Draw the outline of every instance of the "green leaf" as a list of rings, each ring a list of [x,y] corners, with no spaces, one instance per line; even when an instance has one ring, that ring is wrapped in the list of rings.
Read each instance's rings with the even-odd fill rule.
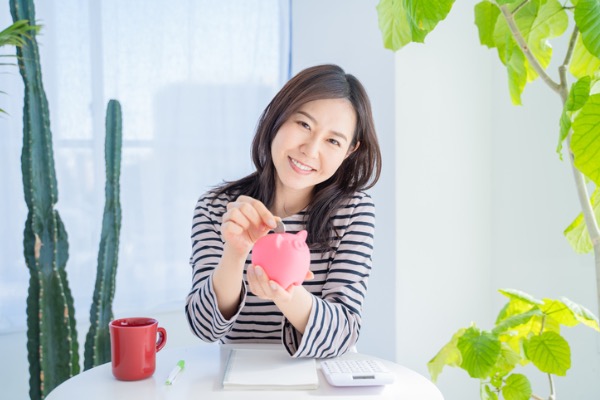
[[[24,38],[30,38],[32,33],[38,32],[41,26],[33,26],[29,25],[27,20],[18,20],[8,27],[2,31],[0,31],[0,47],[7,45],[18,46],[24,46]]]
[[[492,331],[493,334],[499,335],[520,325],[522,325],[530,321],[532,317],[537,316],[543,316],[542,312],[536,307],[523,313],[511,315],[498,324],[496,326]]]
[[[537,5],[536,2],[531,2],[520,11],[515,17],[515,21],[531,52],[539,62],[544,69],[549,65],[552,55],[552,47],[548,40],[562,35],[568,27],[568,15],[564,10],[561,3],[557,0],[549,0],[544,4]],[[528,79],[530,82],[537,77],[537,74],[527,61]]]
[[[494,376],[498,376],[501,377],[506,375],[515,368],[518,363],[522,361],[521,355],[512,349],[510,345],[501,341],[501,349],[499,357],[494,368]]]
[[[492,390],[488,384],[482,383],[480,386],[480,396],[481,400],[498,400],[498,396],[496,392]]]
[[[544,69],[549,65],[552,55],[552,47],[548,41],[548,39],[562,35],[568,26],[568,17],[558,0],[548,0],[547,2],[537,1],[532,1],[523,6],[514,17],[516,25],[532,54]],[[513,104],[517,105],[521,104],[520,96],[527,82],[537,78],[537,73],[527,60],[514,38],[504,17],[498,19],[494,31],[494,42],[497,48],[500,59],[507,67],[509,75],[509,87]],[[512,4],[511,9],[515,8],[518,4]]]
[[[579,323],[575,316],[573,312],[565,303],[560,300],[550,299],[544,299],[544,304],[540,307],[543,312],[554,320],[563,325],[571,327],[575,326]]]
[[[574,17],[577,25],[581,33],[583,42],[588,51],[596,57],[600,58],[600,31],[600,2],[597,0],[579,0],[575,7]]]
[[[570,225],[565,229],[564,234],[572,248],[578,253],[583,254],[589,253],[594,249],[588,232],[583,213],[580,213]],[[597,221],[600,221],[600,188],[597,186],[590,199],[591,204]]]
[[[509,298],[511,302],[522,303],[532,306],[538,305],[543,305],[543,301],[535,298],[532,296],[522,291],[514,289],[499,289],[498,291],[505,296]]]
[[[502,393],[505,399],[506,400],[526,400],[530,399],[532,392],[531,385],[528,379],[524,375],[520,374],[511,374],[507,379],[505,384],[502,389]]]
[[[574,50],[569,67],[569,71],[577,78],[581,78],[585,76],[592,76],[600,74],[600,59],[591,54],[587,49],[583,43],[581,35],[578,35],[577,41]]]
[[[462,362],[460,366],[468,372],[471,377],[476,378],[485,378],[489,377],[500,354],[501,345],[498,337],[488,332],[481,331],[475,327],[470,327],[465,332],[458,340],[457,346],[461,353],[462,357]]]
[[[558,145],[556,151],[559,155],[562,161],[562,153],[563,143],[565,139],[566,139],[568,135],[572,125],[571,120],[565,108],[563,108],[559,122],[559,138]]]
[[[568,135],[569,132],[572,125],[571,118],[572,113],[582,108],[589,98],[591,86],[591,76],[584,76],[571,86],[567,100],[563,109],[559,123],[560,127],[559,141],[557,149],[557,153],[562,157],[562,144]]]
[[[576,319],[580,322],[600,332],[600,329],[598,319],[591,311],[584,307],[562,296],[561,300],[573,313]]]
[[[591,95],[574,120],[572,125],[573,133],[571,139],[571,149],[574,155],[575,166],[585,175],[591,179],[598,186],[600,186],[600,94]]]
[[[524,349],[526,355],[540,371],[561,376],[564,376],[571,365],[570,348],[566,340],[556,332],[545,332],[540,335],[534,336],[531,339],[524,341]]]
[[[511,100],[514,105],[521,105],[521,95],[527,82],[527,76],[528,78],[525,56],[517,44],[517,43],[511,40],[505,48],[506,55],[505,56],[507,61],[506,64],[508,75],[509,85],[509,89]]]
[[[576,111],[580,109],[584,106],[587,101],[589,97],[591,85],[591,76],[584,76],[572,85],[568,97],[565,107],[566,110],[571,112]]]
[[[380,0],[376,8],[378,15],[379,27],[383,37],[384,47],[396,51],[411,42],[424,42],[425,37],[432,31],[441,20],[445,19],[452,7],[454,0],[433,0],[429,1],[411,0]]]
[[[436,382],[439,375],[442,371],[444,366],[448,365],[449,366],[458,367],[462,362],[462,357],[460,352],[457,347],[458,339],[463,335],[467,328],[462,328],[455,333],[450,341],[428,362],[427,366],[433,382]]]
[[[475,5],[475,23],[478,28],[480,43],[490,48],[496,47],[494,40],[494,30],[500,11],[498,7],[490,1],[485,0]]]
[[[600,94],[600,76],[598,76],[598,78],[593,80],[592,83],[592,85],[590,91],[590,95],[599,94]]]

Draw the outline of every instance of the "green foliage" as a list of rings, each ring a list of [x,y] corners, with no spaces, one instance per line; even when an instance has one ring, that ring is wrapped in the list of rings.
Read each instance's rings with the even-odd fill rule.
[[[575,21],[581,32],[583,42],[590,53],[594,55],[595,57],[600,58],[600,35],[597,34],[600,32],[600,3],[596,0],[579,0],[576,5],[574,15]]]
[[[531,363],[540,371],[548,374],[564,376],[572,364],[569,344],[560,334],[560,326],[572,327],[582,323],[600,332],[598,320],[589,310],[565,298],[538,300],[527,294],[516,290],[499,290],[508,298],[508,302],[499,313],[494,328],[488,331],[482,330],[473,325],[468,328],[462,328],[455,333],[452,338],[428,363],[428,368],[433,381],[436,381],[444,366],[460,367],[472,377],[481,380],[480,399],[498,399],[500,394],[507,400],[531,398],[532,392],[530,382],[524,375],[511,372],[519,366]]]
[[[455,0],[431,0],[427,1],[411,0],[381,0],[377,6],[379,18],[379,27],[383,33],[384,47],[396,51],[411,42],[423,42],[428,33],[432,31],[441,20],[445,19]]]
[[[120,165],[122,141],[122,128],[121,107],[118,101],[112,99],[107,106],[106,121],[105,152],[106,171],[105,204],[99,253],[95,288],[90,313],[90,328],[86,338],[84,368],[88,369],[109,362],[111,358],[109,323],[113,318],[112,304],[115,290],[115,281],[118,262],[118,249],[121,220],[121,209],[119,195]]]
[[[79,360],[73,301],[66,274],[65,267],[68,257],[67,235],[61,218],[54,208],[58,200],[57,185],[53,155],[48,105],[42,82],[40,60],[35,34],[24,38],[21,46],[17,47],[19,67],[25,86],[24,119],[22,159],[22,168],[24,191],[28,212],[24,233],[24,255],[30,274],[30,284],[27,300],[27,344],[30,369],[30,398],[35,399],[42,398],[62,382],[79,372]],[[13,20],[36,20],[32,0],[10,0],[10,7]]]
[[[29,38],[30,39],[32,35],[38,33],[41,27],[33,25],[35,26],[30,25],[28,20],[18,20],[8,27],[2,31],[0,31],[0,47],[8,45],[19,47],[25,45],[25,39]]]
[[[588,97],[586,102],[582,105],[581,109],[572,123],[573,132],[571,142],[571,149],[575,156],[575,165],[582,173],[593,181],[598,188],[600,184],[600,94],[595,94]]]
[[[576,42],[573,55],[569,67],[569,72],[576,78],[583,78],[587,76],[591,77],[600,78],[600,59],[591,54],[583,43],[581,35],[579,35]]]
[[[593,250],[593,246],[585,224],[583,213],[580,213],[570,225],[564,231],[565,236],[575,251],[582,254],[588,253]],[[596,187],[591,197],[591,204],[595,214],[596,220],[600,220],[600,188]]]
[[[478,31],[480,43],[491,49],[496,49],[499,58],[506,68],[509,91],[513,104],[520,105],[522,94],[527,84],[541,76],[548,85],[561,96],[564,106],[558,122],[559,130],[557,152],[561,155],[563,144],[571,134],[570,147],[576,168],[596,185],[596,194],[600,184],[600,94],[600,2],[596,0],[571,0],[571,4],[558,0],[483,0],[474,6],[474,21]],[[377,7],[380,28],[386,48],[397,50],[410,42],[421,42],[450,11],[454,1],[402,1],[381,0]],[[561,36],[569,29],[569,13],[572,13],[575,26],[571,29],[569,49],[565,53],[563,64],[565,74],[559,69],[560,81],[555,81],[546,70],[554,55],[550,40]],[[583,216],[579,215],[565,231],[565,235],[576,252],[591,252],[593,248]],[[597,194],[587,199],[595,211],[595,216],[598,221],[600,202]],[[578,81],[571,85],[568,81],[567,71]]]
[[[547,39],[562,35],[568,26],[568,17],[558,0],[549,0],[543,3],[532,1],[521,7],[517,13],[513,15],[514,21],[529,50],[539,62],[544,69],[550,62],[553,50]],[[478,25],[478,30],[493,31],[493,42],[487,47],[496,47],[500,58],[507,68],[509,79],[509,85],[512,102],[517,105],[521,103],[521,95],[526,83],[537,78],[538,74],[528,60],[513,34],[506,18],[501,17],[493,21],[493,26],[486,24]],[[506,6],[512,11],[517,5]],[[497,6],[492,4],[492,8]]]
[[[0,47],[7,46],[13,46],[20,47],[25,45],[25,39],[31,39],[31,35],[39,32],[40,26],[30,26],[28,20],[18,20],[2,31],[0,31]],[[0,114],[7,114],[4,110],[0,109]],[[0,65],[12,65],[9,63],[0,63]],[[0,55],[0,57],[8,57],[6,56]],[[5,93],[0,91],[0,95]]]
[[[507,378],[504,384],[501,389],[503,395],[505,399],[510,400],[526,400],[530,399],[532,392],[531,386],[529,381],[524,375],[520,374],[510,374]]]

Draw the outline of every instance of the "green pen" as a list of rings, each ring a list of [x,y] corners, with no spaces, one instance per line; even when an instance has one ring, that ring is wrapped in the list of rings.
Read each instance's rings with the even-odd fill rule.
[[[179,373],[183,370],[185,365],[185,361],[183,360],[179,360],[177,364],[170,373],[165,383],[167,385],[172,385]]]

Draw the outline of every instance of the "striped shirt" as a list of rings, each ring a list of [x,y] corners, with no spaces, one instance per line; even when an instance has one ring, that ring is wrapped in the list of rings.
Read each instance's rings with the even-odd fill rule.
[[[218,311],[216,295],[213,286],[212,273],[220,260],[224,244],[220,228],[227,203],[236,198],[224,194],[216,198],[214,193],[208,192],[199,199],[195,209],[192,228],[192,254],[190,258],[192,269],[192,288],[187,298],[185,311],[190,326],[194,334],[207,342],[236,343],[245,342],[282,343],[292,357],[307,357],[322,358],[335,357],[348,351],[357,341],[361,325],[362,306],[367,289],[367,282],[371,270],[375,219],[373,201],[367,193],[357,192],[331,216],[339,237],[332,251],[324,252],[311,249],[311,269],[315,278],[302,284],[313,296],[312,308],[304,334],[300,334],[284,316],[272,301],[260,299],[247,290],[245,271],[241,292],[240,303],[235,315],[228,320]],[[305,211],[283,219],[288,233],[296,233],[305,228]],[[246,259],[246,267],[251,264],[251,252]]]

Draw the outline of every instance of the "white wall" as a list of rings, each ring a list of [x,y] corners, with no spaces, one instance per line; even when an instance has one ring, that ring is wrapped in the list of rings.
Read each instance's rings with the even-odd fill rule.
[[[474,1],[455,2],[451,15],[426,38],[426,45],[411,43],[396,54],[396,146],[397,168],[396,192],[398,268],[397,273],[398,300],[397,309],[397,360],[429,377],[426,364],[460,327],[467,326],[473,321],[483,327],[489,326],[491,301],[490,270],[491,195],[490,98],[490,59],[486,51],[479,47],[471,10]],[[467,379],[464,372],[446,368],[437,382],[446,399],[478,398],[478,383]]]
[[[371,100],[376,127],[382,150],[383,164],[381,179],[371,191],[376,207],[376,229],[372,271],[363,316],[363,325],[358,345],[360,351],[388,359],[394,359],[396,344],[396,293],[395,280],[396,272],[395,225],[396,217],[394,185],[395,180],[394,129],[394,54],[383,48],[378,26],[375,0],[297,0],[292,2],[292,62],[293,74],[309,66],[325,63],[339,64],[348,73],[355,75],[364,85]]]

